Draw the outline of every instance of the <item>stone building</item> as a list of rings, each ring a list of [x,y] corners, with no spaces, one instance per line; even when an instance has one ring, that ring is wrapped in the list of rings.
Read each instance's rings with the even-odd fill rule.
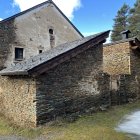
[[[130,31],[125,31],[127,32],[122,32],[123,34],[123,38],[122,40],[111,43],[104,45],[103,54],[103,66],[104,72],[110,75],[110,90],[113,91],[112,97],[115,93],[116,98],[116,102],[112,100],[113,104],[118,104],[127,102],[131,101],[140,97],[140,52],[140,42],[136,37],[132,38],[128,38],[128,33],[130,33]]]
[[[51,0],[48,1],[13,16],[0,22],[0,92],[0,112],[17,124],[23,126],[35,127],[39,125],[55,119],[60,116],[81,115],[79,114],[93,112],[100,108],[100,107],[108,105],[126,103],[139,98],[140,92],[140,43],[137,38],[128,38],[129,31],[123,33],[123,40],[107,44],[103,48],[103,44],[106,40],[109,34],[109,31],[104,32],[94,35],[85,38],[78,30]]]
[[[103,44],[108,36],[110,31],[107,31],[102,33],[80,39],[70,42],[59,45],[47,51],[33,57],[29,59],[16,64],[15,66],[11,66],[1,71],[0,72],[0,112],[7,116],[14,122],[19,125],[26,126],[34,127],[47,122],[53,120],[57,117],[62,116],[66,116],[74,114],[78,115],[84,113],[94,112],[99,106],[108,102],[106,96],[109,91],[109,79],[108,75],[103,74]]]
[[[69,20],[60,10],[51,0],[49,0],[45,2],[29,9],[13,16],[2,21],[0,21],[0,70],[9,66],[13,65],[18,62],[24,60],[28,59],[38,54],[64,43],[83,38],[83,36],[78,30]]]
[[[105,104],[105,96],[109,89],[108,76],[104,74],[102,66],[103,62],[103,44],[106,40],[109,34],[109,31],[104,32],[88,37],[84,37],[78,30],[51,0],[48,1],[15,15],[0,22],[0,112],[11,120],[16,124],[23,126],[35,127],[39,125],[55,119],[56,117],[74,114],[78,114],[95,111],[101,104]]]

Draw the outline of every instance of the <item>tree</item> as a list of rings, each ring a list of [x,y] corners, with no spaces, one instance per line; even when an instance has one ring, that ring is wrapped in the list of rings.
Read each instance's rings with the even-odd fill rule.
[[[129,10],[130,10],[129,6],[124,3],[122,7],[121,7],[119,11],[118,9],[117,15],[114,19],[114,23],[112,32],[111,37],[111,41],[117,41],[122,39],[121,34],[119,34],[123,31],[128,29],[128,20]]]
[[[128,19],[129,25],[129,29],[132,33],[132,36],[137,36],[140,40],[140,0],[137,0],[136,3],[135,3],[133,8],[131,9],[130,10],[130,14]]]

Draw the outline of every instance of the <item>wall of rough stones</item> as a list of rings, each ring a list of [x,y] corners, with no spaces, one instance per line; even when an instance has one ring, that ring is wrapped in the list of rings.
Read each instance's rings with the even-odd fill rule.
[[[102,73],[102,55],[103,51],[102,50],[102,46],[96,46],[92,48],[61,64],[56,67],[55,68],[48,71],[44,74],[36,78],[37,84],[37,124],[41,124],[45,122],[47,122],[54,119],[59,116],[65,116],[78,115],[84,113],[88,113],[93,112],[102,105],[108,105],[109,103],[109,76],[105,74]]]
[[[130,74],[131,73],[130,64],[130,46],[129,42],[121,42],[123,43],[109,44],[105,45],[103,49],[103,66],[104,72],[109,74],[112,75],[126,74]]]
[[[129,84],[129,87],[131,87],[131,89],[134,95],[136,94],[136,97],[139,98],[140,96],[140,53],[139,49],[133,50],[131,49],[130,59],[131,67],[131,74],[134,80]]]
[[[26,77],[20,77],[22,76],[14,77],[9,77],[3,76],[1,77],[0,78],[0,113],[2,114],[16,124],[21,126],[34,127],[36,126],[36,105],[35,101],[36,97],[36,86],[35,82],[32,78]]]
[[[139,85],[138,81],[136,80],[135,75],[130,75],[122,74],[120,75],[111,75],[110,78],[110,91],[111,105],[118,105],[127,103],[132,102],[138,99],[140,94]]]
[[[39,50],[46,51],[50,49],[51,48],[50,41],[49,29],[53,29],[55,42],[53,46],[55,47],[61,44],[82,38],[80,35],[64,17],[56,9],[52,4],[47,4],[40,7],[38,8],[30,11],[22,15],[15,18],[15,19],[0,23],[0,69],[4,69],[3,68],[14,64],[18,62],[15,58],[15,48],[24,48],[23,56],[25,60],[26,59],[27,59],[38,54],[39,54]]]
[[[9,58],[11,53],[12,45],[13,43],[14,45],[14,41],[16,37],[15,31],[14,31],[15,29],[14,22],[12,19],[11,21],[3,23],[0,24],[0,70],[1,70],[6,67],[6,62]],[[13,63],[13,60],[9,60],[12,61]]]
[[[105,45],[104,49],[103,50],[103,62],[104,68],[103,66],[104,71],[110,75],[110,91],[111,103],[112,105],[121,104],[129,102],[131,102],[134,100],[138,99],[140,96],[140,67],[139,69],[140,61],[140,53],[138,49],[134,50],[131,48],[131,44],[130,43],[126,41],[127,42],[122,42],[110,44]]]
[[[102,56],[103,52],[102,45],[98,45],[100,46],[95,46],[78,55],[50,70],[34,79],[31,77],[16,76],[12,77],[0,77],[0,106],[2,106],[0,109],[0,113],[2,113],[10,118],[14,122],[19,125],[26,126],[34,127],[44,123],[48,122],[57,118],[58,117],[76,117],[81,114],[94,112],[107,106],[114,105],[122,104],[134,101],[140,97],[140,72],[139,68],[140,64],[140,55],[139,50],[130,50],[130,74],[118,74],[110,75],[103,73],[103,58]]]

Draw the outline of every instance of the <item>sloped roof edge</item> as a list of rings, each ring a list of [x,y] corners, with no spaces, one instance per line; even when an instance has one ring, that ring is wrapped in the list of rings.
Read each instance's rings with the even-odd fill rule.
[[[0,70],[0,75],[5,75],[3,76],[12,75],[28,75],[30,71],[44,64],[49,62],[55,58],[56,58],[66,53],[76,49],[77,48],[91,41],[94,41],[94,44],[98,44],[99,42],[97,41],[102,41],[108,37],[110,31],[105,31],[107,32],[104,32],[90,36],[77,40],[73,41],[68,43],[62,44],[52,49],[41,54],[37,55],[32,58],[29,59],[16,64],[15,66],[12,66],[2,70],[1,72]]]
[[[76,27],[65,15],[57,6],[52,0],[47,0],[49,1],[46,1],[37,5],[30,8],[26,10],[12,16],[5,19],[1,21],[0,20],[0,24],[6,22],[7,21],[11,21],[9,20],[15,19],[15,18],[27,13],[28,12],[42,6],[48,3],[52,3],[55,7],[62,15],[72,26],[79,34],[81,37],[84,37],[82,34]]]
[[[0,21],[0,24],[13,19],[17,17],[27,13],[28,12],[37,8],[43,6],[43,5],[51,2],[51,0],[47,0],[49,1],[46,1],[37,5],[32,7],[28,9],[18,13],[12,16],[7,18]]]
[[[105,44],[104,43],[104,47],[105,47],[117,44],[122,43],[123,43],[135,40],[136,37],[132,37],[132,38],[125,39],[113,42]]]

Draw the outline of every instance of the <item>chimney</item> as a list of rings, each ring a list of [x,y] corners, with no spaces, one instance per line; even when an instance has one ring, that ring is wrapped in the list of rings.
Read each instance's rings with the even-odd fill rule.
[[[126,30],[121,32],[122,38],[123,39],[128,39],[129,37],[130,32],[131,34],[130,30]]]

